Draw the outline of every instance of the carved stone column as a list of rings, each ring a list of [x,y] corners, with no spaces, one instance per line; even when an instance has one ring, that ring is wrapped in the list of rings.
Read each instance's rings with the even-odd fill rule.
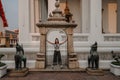
[[[42,21],[46,21],[48,16],[47,13],[48,13],[47,11],[48,9],[47,8],[48,4],[47,6],[47,0],[40,0],[41,2],[41,19]]]
[[[29,4],[30,6],[29,1],[30,0],[19,0],[18,4],[19,2],[19,10],[18,8],[19,12],[19,13],[18,17],[19,16],[18,20],[19,18],[18,22],[19,20],[18,24],[20,32],[19,37],[19,43],[23,44],[28,43],[30,43],[31,39],[30,36],[30,32],[29,34],[30,30],[30,26],[29,28],[30,24],[30,21],[29,23],[30,17],[30,12],[29,14],[30,10]]]
[[[90,34],[89,39],[91,43],[94,43],[96,40],[98,43],[103,41],[104,39],[102,33],[102,24],[101,26],[102,23],[102,19],[101,21],[102,17],[101,19],[102,11],[101,13],[102,6],[101,8],[102,1],[100,0],[90,0]]]
[[[40,52],[45,53],[46,49],[46,45],[45,47],[46,41],[46,28],[45,27],[41,27],[40,30],[41,35],[40,38],[41,36],[40,41]]]
[[[46,48],[46,28],[45,27],[41,27],[40,30],[40,35],[41,33],[40,40],[40,53],[37,53],[36,66],[36,68],[45,68],[45,62]]]
[[[89,24],[90,20],[90,9],[89,8],[90,4],[90,0],[81,0],[81,8],[82,12],[81,10],[82,17],[81,15],[82,22],[81,26],[82,24],[82,33],[89,33],[90,31],[90,26],[89,28],[90,22]]]
[[[74,68],[78,68],[79,67],[79,63],[77,61],[77,55],[74,51],[73,44],[73,27],[70,27],[66,29],[67,36],[68,40],[67,43],[67,47],[68,51],[67,49],[68,53],[68,68],[71,68],[69,69]]]
[[[74,53],[73,44],[73,28],[67,28],[67,30],[66,31],[68,40],[67,43],[68,54],[72,53],[73,51]]]

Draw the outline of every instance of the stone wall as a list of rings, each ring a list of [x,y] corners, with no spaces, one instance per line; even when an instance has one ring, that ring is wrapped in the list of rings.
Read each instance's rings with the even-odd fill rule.
[[[9,69],[10,68],[14,68],[14,60],[15,50],[14,48],[8,49],[10,48],[6,49],[8,48],[4,49],[1,49],[0,47],[0,53],[4,53],[5,55],[5,57],[3,57],[2,61],[6,63],[7,63]],[[27,66],[30,68],[35,68],[36,57],[36,53],[40,52],[39,51],[39,50],[35,48],[36,49],[29,48],[31,49],[26,49],[25,47],[25,54],[27,58]],[[105,69],[109,69],[110,66],[109,65],[112,59],[112,56],[110,52],[100,52],[99,50],[98,54],[99,52],[100,60],[100,67]],[[78,61],[79,63],[79,67],[84,68],[88,67],[87,66],[87,59],[89,52],[89,50],[85,52],[81,51],[83,52],[79,52],[75,53],[77,54]],[[47,65],[52,65],[53,57],[53,51],[51,50],[49,50],[46,57],[47,58],[46,63],[47,61]],[[66,51],[62,50],[61,51],[62,57],[62,61],[63,65],[66,65],[67,63],[67,55]],[[119,54],[120,54],[120,52],[114,52]]]

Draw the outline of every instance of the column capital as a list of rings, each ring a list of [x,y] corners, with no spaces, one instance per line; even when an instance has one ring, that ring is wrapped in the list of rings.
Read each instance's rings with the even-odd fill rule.
[[[69,35],[72,35],[73,33],[73,28],[70,27],[66,29],[66,33]]]
[[[40,27],[40,31],[41,35],[45,35],[46,33],[46,28],[44,27]]]

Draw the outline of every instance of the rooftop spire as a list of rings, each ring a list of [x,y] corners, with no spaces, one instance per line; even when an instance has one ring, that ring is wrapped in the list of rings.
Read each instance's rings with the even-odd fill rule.
[[[66,6],[64,10],[64,13],[67,14],[68,14],[70,10],[69,9],[68,5],[68,1],[66,0]]]
[[[63,16],[62,12],[59,7],[60,7],[60,1],[58,0],[56,0],[55,5],[56,9],[52,11],[53,12],[49,14],[48,22],[49,21],[65,21],[65,17]]]
[[[72,15],[69,9],[68,5],[68,1],[66,0],[66,6],[64,10],[65,18],[66,16],[66,21],[69,22],[72,20]]]
[[[66,0],[66,8],[64,9],[69,9],[68,5],[68,1]]]

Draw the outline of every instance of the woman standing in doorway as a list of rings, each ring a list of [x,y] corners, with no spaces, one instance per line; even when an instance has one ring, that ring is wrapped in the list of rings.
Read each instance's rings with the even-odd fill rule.
[[[49,43],[53,45],[54,45],[54,49],[53,62],[53,66],[57,65],[57,64],[60,65],[61,69],[62,67],[62,62],[60,49],[60,45],[64,44],[67,40],[67,38],[64,42],[60,43],[59,44],[59,39],[57,38],[55,38],[55,42],[53,43],[49,41],[47,42]],[[53,67],[53,68],[54,68],[55,67]]]

